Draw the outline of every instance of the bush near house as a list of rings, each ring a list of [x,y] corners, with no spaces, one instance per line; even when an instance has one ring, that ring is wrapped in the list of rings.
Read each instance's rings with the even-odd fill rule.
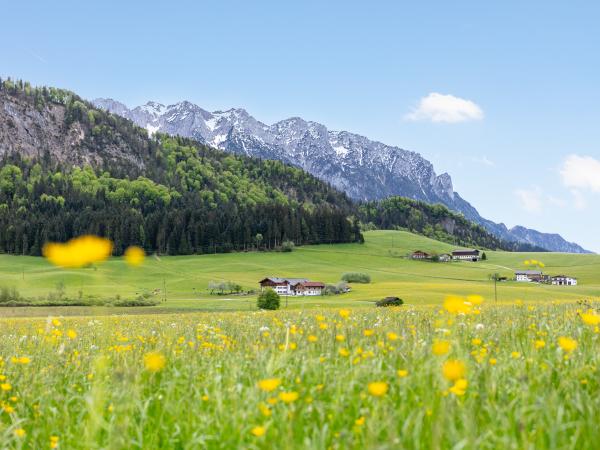
[[[344,273],[341,278],[343,282],[344,281],[345,281],[349,283],[360,283],[367,284],[371,282],[371,278],[369,274],[365,273],[353,272],[347,272],[349,273]]]
[[[257,308],[265,310],[275,310],[279,309],[280,305],[280,297],[274,290],[270,289],[265,289],[259,296],[257,300]]]

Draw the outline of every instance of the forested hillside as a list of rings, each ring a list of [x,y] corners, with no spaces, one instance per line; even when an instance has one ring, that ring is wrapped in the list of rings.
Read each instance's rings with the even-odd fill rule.
[[[466,247],[482,247],[492,249],[501,249],[513,251],[546,251],[536,246],[521,243],[504,241],[492,235],[483,227],[467,220],[464,216],[453,212],[444,206],[439,204],[431,205],[423,202],[401,197],[390,197],[383,200],[363,203],[359,207],[359,218],[364,222],[367,229],[405,229],[441,241],[447,242]]]
[[[403,228],[454,244],[490,248],[528,250],[534,247],[500,241],[482,228],[443,207],[397,197],[358,205],[344,194],[303,171],[280,162],[229,154],[185,138],[149,133],[128,120],[99,109],[70,91],[46,87],[36,88],[23,81],[0,80],[0,252],[39,255],[45,241],[64,241],[85,232],[102,235],[114,240],[117,255],[130,245],[140,245],[148,251],[163,254],[184,254],[278,248],[286,239],[298,245],[314,243],[361,242],[360,222],[368,228]]]
[[[186,139],[159,135],[149,138],[146,132],[129,121],[96,109],[70,92],[56,89],[34,88],[25,83],[5,81],[1,83],[0,100],[11,114],[1,120],[0,142],[0,252],[38,255],[46,240],[62,241],[83,233],[94,233],[110,237],[115,243],[115,253],[120,254],[126,246],[136,244],[163,254],[181,254],[241,250],[249,248],[276,248],[284,239],[297,243],[352,242],[361,240],[358,222],[350,219],[354,207],[346,196],[301,170],[277,162],[230,155]]]

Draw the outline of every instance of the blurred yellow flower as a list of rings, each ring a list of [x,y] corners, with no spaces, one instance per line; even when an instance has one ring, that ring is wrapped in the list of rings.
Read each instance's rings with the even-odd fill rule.
[[[468,384],[467,380],[463,378],[460,378],[455,381],[454,385],[450,388],[449,387],[449,391],[455,395],[460,396],[464,395],[466,391]]]
[[[535,348],[538,349],[544,348],[546,344],[544,340],[538,339],[540,340],[536,340],[534,343]]]
[[[364,425],[365,421],[365,417],[363,416],[362,416],[355,420],[355,424],[356,426],[360,426]]]
[[[0,384],[0,389],[3,391],[9,391],[13,388],[12,387],[9,383],[4,383]]]
[[[14,430],[14,432],[15,436],[21,438],[25,436],[26,434],[25,430],[22,428],[18,428]]]
[[[388,332],[387,335],[388,340],[393,341],[397,340],[398,339],[398,335],[394,332]]]
[[[408,370],[403,369],[399,369],[397,372],[397,375],[402,378],[408,376]]]
[[[588,325],[595,326],[599,324],[600,324],[600,315],[597,314],[593,311],[591,310],[586,313],[581,313],[581,318],[584,323]]]
[[[447,380],[451,381],[455,381],[465,377],[466,370],[466,366],[462,361],[458,360],[449,360],[444,363],[442,370],[443,375]]]
[[[466,314],[470,313],[472,309],[472,305],[463,298],[455,295],[451,295],[446,297],[443,304],[444,309],[450,313],[455,314],[459,314],[461,313]]]
[[[112,253],[112,242],[107,239],[91,235],[84,235],[70,240],[66,243],[49,243],[45,244],[42,251],[43,255],[53,264],[65,268],[80,268],[96,262],[101,262],[107,259]]]
[[[266,432],[266,428],[262,426],[256,426],[251,429],[251,434],[257,437],[259,437],[263,436]]]
[[[521,353],[516,351],[512,351],[514,352],[511,352],[511,356],[513,359],[517,359],[521,357]]]
[[[293,402],[298,399],[299,395],[297,392],[293,391],[291,392],[281,392],[279,395],[279,399],[285,403],[289,403]]]
[[[140,266],[143,262],[145,258],[145,254],[144,250],[140,247],[136,246],[130,246],[125,250],[124,254],[124,258],[127,263],[132,266]]]
[[[389,388],[388,383],[380,381],[375,381],[377,382],[372,382],[368,384],[368,390],[369,394],[376,397],[380,397],[386,394],[387,393]]]
[[[258,383],[258,387],[263,391],[267,392],[271,392],[281,385],[281,379],[277,378],[271,378],[269,379],[264,379],[259,381]]]
[[[340,309],[339,311],[339,315],[343,318],[348,318],[350,315],[350,310],[346,309]]]
[[[374,330],[370,329],[367,329],[363,330],[363,335],[366,337],[372,336],[374,334]]]
[[[448,353],[450,349],[450,342],[448,341],[442,340],[438,340],[436,339],[433,344],[432,347],[432,353],[437,356],[439,356],[444,355]]]
[[[160,353],[156,352],[151,352],[144,355],[144,363],[146,370],[154,373],[159,372],[164,368],[166,364],[166,360],[164,356]]]
[[[317,336],[313,335],[309,335],[307,339],[309,342],[313,343],[318,341],[318,340]]]
[[[338,352],[339,352],[340,356],[346,357],[349,356],[350,353],[348,349],[344,348],[340,348]]]
[[[570,352],[574,351],[577,347],[578,344],[576,340],[569,337],[561,336],[558,340],[558,344],[562,350],[566,352]]]
[[[483,303],[484,299],[481,295],[468,295],[467,298],[467,302],[471,303],[473,305],[479,305]]]
[[[69,339],[76,339],[77,335],[76,331],[70,329],[67,331],[67,335]]]

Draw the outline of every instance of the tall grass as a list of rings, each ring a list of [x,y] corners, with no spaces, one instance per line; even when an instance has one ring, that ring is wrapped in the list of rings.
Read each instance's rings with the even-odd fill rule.
[[[467,315],[451,315],[433,308],[318,310],[53,319],[5,319],[0,321],[0,443],[6,448],[124,449],[147,448],[297,448],[302,449],[429,448],[597,448],[598,414],[600,410],[599,329],[582,321],[576,305],[555,304],[488,306]],[[442,366],[451,359],[465,363],[467,388],[462,394],[443,375]],[[575,340],[576,348],[560,348],[561,336]],[[268,393],[257,385],[263,379],[277,387]]]

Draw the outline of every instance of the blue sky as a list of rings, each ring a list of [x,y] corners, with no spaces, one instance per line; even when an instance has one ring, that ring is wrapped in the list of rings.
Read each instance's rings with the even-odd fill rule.
[[[210,110],[243,107],[260,120],[269,123],[292,116],[299,116],[418,152],[433,162],[438,173],[450,172],[457,191],[489,219],[560,234],[600,253],[600,234],[596,231],[600,216],[600,57],[598,52],[600,8],[595,2],[514,1],[494,2],[302,1],[188,1],[107,1],[92,3],[77,1],[12,2],[2,6],[0,73],[44,84],[69,88],[88,98],[112,97],[133,106],[151,99],[167,103],[188,99]]]

